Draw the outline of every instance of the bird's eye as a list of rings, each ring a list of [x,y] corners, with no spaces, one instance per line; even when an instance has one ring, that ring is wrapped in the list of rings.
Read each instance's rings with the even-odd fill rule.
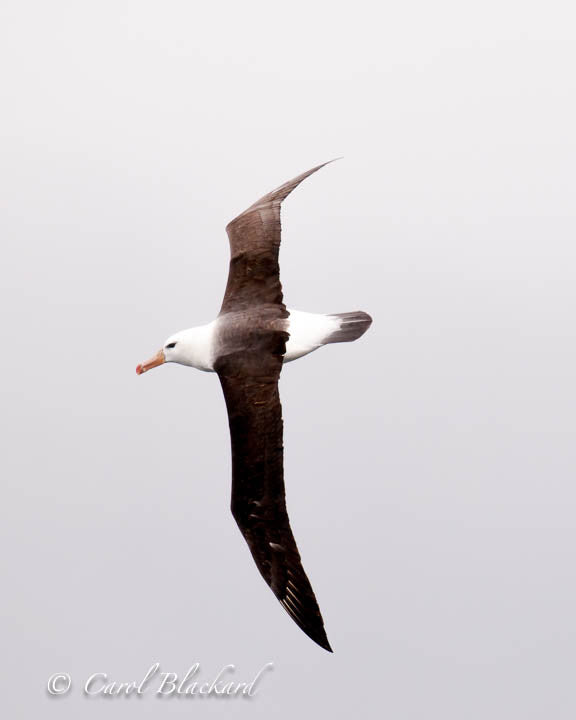
[[[177,343],[175,342],[171,342],[165,346],[167,350],[168,349],[173,349],[175,347]]]

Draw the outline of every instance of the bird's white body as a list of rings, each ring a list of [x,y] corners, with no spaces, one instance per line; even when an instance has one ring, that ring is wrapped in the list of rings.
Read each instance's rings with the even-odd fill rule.
[[[284,356],[284,363],[297,359],[321,347],[326,341],[340,326],[340,321],[336,316],[311,313],[300,311],[289,310],[288,329],[290,336],[286,344],[286,352]]]
[[[173,362],[190,366],[203,371],[214,372],[215,350],[215,342],[218,324],[218,319],[207,324],[181,331],[168,338],[165,344],[164,353],[166,362]],[[289,310],[290,314],[287,323],[287,330],[290,336],[286,344],[286,352],[284,358],[284,363],[292,361],[310,353],[322,346],[340,327],[341,321],[337,316]],[[166,347],[176,342],[175,348]]]

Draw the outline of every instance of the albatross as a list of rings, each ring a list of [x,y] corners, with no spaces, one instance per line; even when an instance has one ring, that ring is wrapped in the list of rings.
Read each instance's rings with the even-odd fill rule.
[[[262,576],[286,611],[306,635],[327,651],[332,652],[325,630],[321,613],[310,582],[304,570],[287,514],[283,470],[283,420],[278,386],[282,365],[306,355],[325,345],[356,340],[366,332],[373,320],[367,313],[360,311],[331,314],[318,314],[287,309],[284,303],[279,270],[279,251],[281,239],[280,207],[283,201],[303,180],[329,163],[323,163],[294,178],[261,198],[227,225],[231,256],[227,284],[220,312],[214,322],[174,333],[151,359],[137,366],[138,375],[170,361],[217,374],[222,387],[229,420],[232,461],[232,487],[231,510]]]

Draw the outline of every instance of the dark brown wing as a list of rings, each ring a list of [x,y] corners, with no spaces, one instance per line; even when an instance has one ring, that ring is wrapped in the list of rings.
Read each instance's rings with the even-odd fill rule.
[[[231,253],[228,280],[223,302],[220,313],[243,310],[255,305],[268,304],[282,304],[283,299],[279,273],[278,256],[281,238],[280,206],[283,200],[306,178],[329,163],[324,163],[302,174],[263,197],[229,223],[226,229],[229,237]]]
[[[217,361],[216,368],[222,385],[228,413],[232,448],[232,512],[261,574],[287,612],[307,635],[322,647],[331,652],[320,611],[311,586],[302,566],[300,557],[290,526],[286,507],[283,474],[283,426],[278,384],[287,333],[280,331],[265,330],[254,332],[250,340],[250,348],[225,355]]]

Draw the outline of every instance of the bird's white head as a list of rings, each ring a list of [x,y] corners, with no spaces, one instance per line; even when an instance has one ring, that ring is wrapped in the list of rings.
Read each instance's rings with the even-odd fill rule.
[[[179,332],[169,337],[164,343],[163,347],[149,360],[137,366],[136,371],[139,375],[153,368],[168,362],[172,362],[193,367],[202,370],[209,371],[213,370],[212,361],[212,350],[213,328],[214,322],[209,325],[193,328]]]

